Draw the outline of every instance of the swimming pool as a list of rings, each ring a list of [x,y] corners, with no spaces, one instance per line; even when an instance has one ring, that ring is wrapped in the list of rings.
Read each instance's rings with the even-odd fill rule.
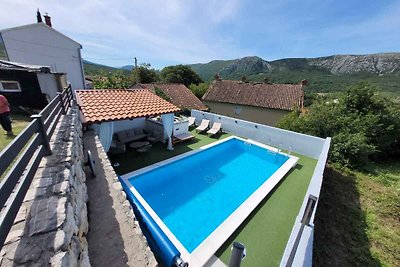
[[[251,212],[297,162],[298,158],[280,153],[275,149],[256,142],[235,137],[230,137],[200,149],[122,176],[122,178],[134,195],[160,228],[181,253],[183,259],[189,262],[191,266],[203,265],[226,240]]]

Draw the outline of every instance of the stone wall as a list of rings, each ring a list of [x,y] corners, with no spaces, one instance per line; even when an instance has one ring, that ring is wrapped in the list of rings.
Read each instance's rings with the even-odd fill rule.
[[[0,255],[0,266],[90,266],[88,254],[88,247],[86,237],[88,230],[87,207],[87,196],[86,179],[83,167],[82,127],[78,117],[78,108],[71,108],[67,115],[62,116],[52,137],[50,142],[53,154],[43,158],[12,227]]]

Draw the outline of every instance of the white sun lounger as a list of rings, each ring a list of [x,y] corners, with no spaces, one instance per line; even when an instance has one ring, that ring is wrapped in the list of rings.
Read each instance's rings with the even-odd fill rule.
[[[201,132],[205,131],[209,126],[210,121],[208,120],[203,119],[201,122],[201,123],[195,130],[200,133]]]
[[[194,138],[194,136],[189,134],[190,133],[183,133],[181,134],[175,135],[173,139],[173,143],[176,144],[174,143],[184,142],[182,141],[190,140]]]
[[[214,135],[218,133],[220,130],[221,132],[221,123],[219,123],[215,122],[210,130],[207,131],[208,134]]]
[[[193,126],[195,123],[195,117],[188,117],[188,122],[189,120],[188,127],[189,127]]]

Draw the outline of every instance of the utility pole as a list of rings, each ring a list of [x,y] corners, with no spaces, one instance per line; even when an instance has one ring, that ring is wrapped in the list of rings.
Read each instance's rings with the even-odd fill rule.
[[[137,85],[139,82],[139,70],[137,69],[138,67],[137,63],[137,59],[135,56],[134,60],[135,68],[134,66],[136,73],[136,78],[135,76],[136,80]]]

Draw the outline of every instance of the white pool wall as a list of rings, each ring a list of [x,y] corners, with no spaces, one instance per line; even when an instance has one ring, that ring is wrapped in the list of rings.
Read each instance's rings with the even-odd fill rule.
[[[303,134],[281,129],[257,123],[252,122],[229,117],[217,114],[195,110],[191,110],[191,116],[196,118],[196,125],[199,125],[202,119],[210,120],[210,128],[214,122],[220,122],[222,126],[223,131],[242,137],[247,138],[282,149],[289,150],[318,160],[325,142],[325,139]]]

